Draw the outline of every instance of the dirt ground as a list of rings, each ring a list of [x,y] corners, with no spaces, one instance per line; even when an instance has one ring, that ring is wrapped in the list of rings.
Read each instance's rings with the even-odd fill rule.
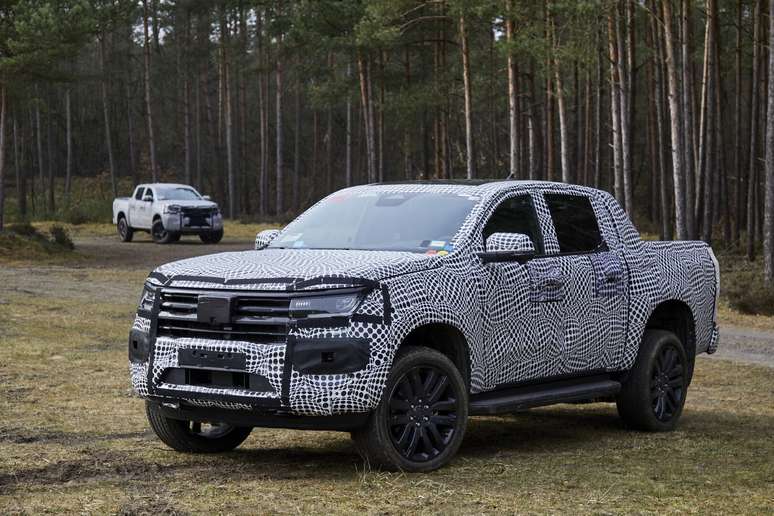
[[[700,356],[680,428],[670,434],[648,434],[626,431],[610,404],[560,405],[503,417],[473,419],[458,458],[448,467],[428,475],[414,475],[373,471],[359,459],[347,434],[257,428],[243,446],[231,453],[214,456],[183,455],[167,450],[148,429],[141,401],[130,394],[125,343],[144,277],[154,266],[177,258],[252,247],[251,227],[215,246],[203,246],[194,237],[172,246],[157,246],[141,239],[131,244],[119,244],[114,236],[75,235],[77,254],[69,263],[0,265],[0,445],[0,514],[56,512],[83,513],[151,514],[344,512],[349,513],[497,513],[613,513],[773,513],[774,503],[774,330],[723,326],[720,349],[714,357]]]

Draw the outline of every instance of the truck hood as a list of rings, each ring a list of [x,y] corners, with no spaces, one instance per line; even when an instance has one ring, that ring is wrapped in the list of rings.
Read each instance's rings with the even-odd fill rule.
[[[362,285],[380,281],[389,277],[423,270],[436,266],[443,257],[407,252],[346,250],[265,249],[260,251],[229,252],[187,259],[163,265],[155,270],[150,276],[149,281],[167,286],[194,288],[256,290],[304,290]]]
[[[183,207],[210,208],[218,207],[216,202],[205,200],[158,200],[154,202],[156,205],[161,206],[177,205]]]

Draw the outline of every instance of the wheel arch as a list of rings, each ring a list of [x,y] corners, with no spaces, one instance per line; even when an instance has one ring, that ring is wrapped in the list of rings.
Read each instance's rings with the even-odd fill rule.
[[[471,386],[471,361],[470,350],[466,339],[462,331],[454,325],[443,322],[428,322],[415,327],[404,336],[400,342],[398,349],[408,346],[424,346],[435,350],[447,356],[456,365],[462,376],[469,391]]]
[[[124,211],[119,211],[116,216],[116,220],[117,222],[121,220],[122,218],[128,220],[128,219]]]
[[[687,303],[681,300],[675,299],[670,299],[660,303],[654,308],[649,317],[646,324],[645,330],[653,329],[657,329],[669,331],[675,334],[681,342],[688,357],[689,364],[693,364],[696,353],[696,340],[695,317],[693,311]]]

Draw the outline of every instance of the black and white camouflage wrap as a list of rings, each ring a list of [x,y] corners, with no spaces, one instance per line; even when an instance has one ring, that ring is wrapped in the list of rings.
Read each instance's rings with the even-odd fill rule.
[[[476,185],[423,183],[366,185],[350,188],[331,195],[360,195],[375,192],[440,192],[467,197],[477,202],[445,253],[428,254],[382,251],[268,249],[218,254],[179,261],[159,267],[149,278],[149,283],[167,287],[215,290],[268,291],[332,289],[352,286],[360,281],[377,284],[344,327],[291,328],[288,339],[353,337],[369,339],[371,356],[364,370],[346,374],[304,375],[292,368],[286,409],[301,415],[326,415],[370,411],[379,403],[396,350],[409,334],[426,324],[450,325],[464,336],[469,352],[471,393],[485,392],[507,384],[589,371],[619,371],[632,367],[649,316],[661,302],[673,300],[686,304],[694,316],[696,353],[713,351],[718,342],[715,319],[717,287],[716,263],[710,249],[702,242],[644,242],[616,201],[605,192],[584,187],[547,182],[507,181]],[[177,366],[177,351],[182,348],[241,351],[247,355],[247,371],[265,376],[275,392],[236,391],[232,389],[161,385],[191,403],[237,409],[260,405],[260,398],[280,400],[286,345],[198,339],[159,337],[154,344],[153,371],[148,375],[148,364],[131,364],[133,389],[141,396],[148,396],[148,380],[158,383],[165,368]],[[539,218],[544,254],[526,262],[483,263],[476,254],[485,250],[482,231],[488,217],[505,198],[529,194]],[[561,255],[544,193],[589,196],[608,250],[587,254]],[[133,328],[149,329],[152,321],[137,315]],[[504,248],[518,244],[503,237],[499,243]]]

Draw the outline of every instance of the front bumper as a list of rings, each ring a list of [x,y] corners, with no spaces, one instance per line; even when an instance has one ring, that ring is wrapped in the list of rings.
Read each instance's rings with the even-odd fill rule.
[[[248,411],[253,414],[281,413],[291,415],[324,416],[369,412],[378,404],[394,353],[390,343],[389,322],[373,314],[383,306],[382,290],[371,291],[361,306],[368,314],[361,312],[349,318],[317,322],[314,327],[292,326],[284,342],[268,343],[164,335],[158,335],[158,319],[151,314],[138,314],[130,335],[129,352],[133,389],[140,396],[160,402],[167,402],[189,407],[201,407]],[[189,355],[191,350],[217,357],[245,359],[234,370],[226,363],[191,364]]]
[[[175,214],[165,213],[161,215],[163,226],[167,231],[174,232],[196,234],[204,232],[217,231],[223,229],[223,219],[220,213],[203,216],[191,216],[183,212]]]

